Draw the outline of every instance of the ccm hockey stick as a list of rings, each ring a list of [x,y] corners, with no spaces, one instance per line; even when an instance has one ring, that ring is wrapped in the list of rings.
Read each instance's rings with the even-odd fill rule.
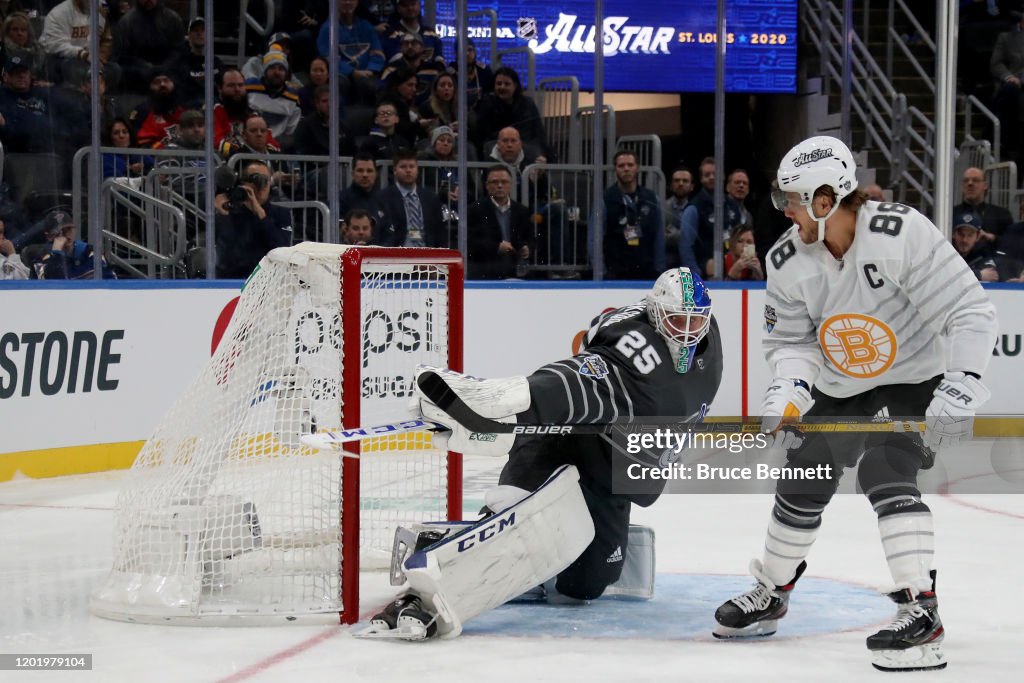
[[[396,435],[416,431],[440,432],[449,431],[448,427],[439,423],[422,419],[411,419],[399,422],[360,428],[319,432],[302,436],[301,441],[303,445],[318,449],[340,449],[346,444],[371,438]]]

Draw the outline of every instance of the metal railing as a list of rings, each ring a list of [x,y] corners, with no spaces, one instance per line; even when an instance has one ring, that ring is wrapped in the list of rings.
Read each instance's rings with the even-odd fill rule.
[[[184,275],[184,257],[187,249],[186,218],[180,209],[115,179],[107,178],[101,187],[104,222],[108,227],[103,229],[103,247],[110,264],[140,278],[163,278]]]
[[[525,94],[532,98],[536,88],[536,58],[534,52],[527,46],[521,46],[497,51],[492,66],[492,70],[503,67],[511,67],[519,74]]]
[[[544,78],[538,84],[535,100],[542,117],[549,144],[555,155],[556,160],[563,163],[580,163],[579,137],[575,128],[576,122],[575,112],[579,109],[579,83],[575,76]]]
[[[640,166],[649,166],[661,168],[662,164],[662,155],[661,140],[658,135],[648,134],[650,135],[632,135],[619,137],[616,146],[616,150],[628,150],[634,153]]]
[[[964,129],[960,140],[967,142],[975,142],[976,140],[973,135],[973,116],[975,110],[988,121],[992,128],[991,155],[996,162],[1001,161],[1001,123],[995,114],[973,95],[957,99],[963,99],[963,121]]]

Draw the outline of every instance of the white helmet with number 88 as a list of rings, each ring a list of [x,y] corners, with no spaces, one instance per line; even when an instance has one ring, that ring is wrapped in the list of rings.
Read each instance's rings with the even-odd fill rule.
[[[646,299],[648,320],[665,340],[669,348],[675,371],[685,374],[692,366],[698,343],[708,334],[711,318],[711,300],[705,284],[701,278],[686,267],[669,269],[659,276]]]
[[[856,163],[848,147],[839,139],[828,136],[816,136],[807,139],[795,146],[784,155],[777,172],[778,189],[772,192],[773,203],[778,210],[785,210],[787,203],[786,193],[795,193],[799,195],[799,203],[807,208],[808,215],[818,222],[818,240],[824,239],[824,223],[837,209],[842,199],[857,189]],[[812,204],[815,191],[822,186],[829,186],[836,195],[831,210],[823,216],[814,216]]]

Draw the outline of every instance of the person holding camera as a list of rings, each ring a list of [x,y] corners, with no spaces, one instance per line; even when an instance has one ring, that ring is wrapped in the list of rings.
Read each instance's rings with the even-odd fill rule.
[[[216,214],[217,278],[246,278],[267,252],[278,247],[290,246],[292,239],[292,219],[289,211],[270,202],[271,170],[265,162],[253,159],[245,162],[238,177],[226,166],[217,170],[217,186],[219,191],[214,200]]]
[[[724,254],[725,280],[751,281],[765,281],[765,275],[756,251],[753,229],[750,225],[742,224],[733,227],[729,250]],[[709,278],[714,276],[714,259],[708,259],[705,269]]]

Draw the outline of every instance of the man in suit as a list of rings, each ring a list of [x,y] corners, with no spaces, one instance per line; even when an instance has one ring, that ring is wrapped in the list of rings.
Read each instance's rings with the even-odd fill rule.
[[[517,264],[526,264],[531,252],[530,244],[533,240],[531,213],[526,206],[510,199],[513,177],[506,165],[498,164],[488,168],[486,175],[486,186],[487,198],[479,200],[470,206],[468,212],[468,242],[467,273],[468,279],[501,279],[515,277],[526,273],[517,273]]]
[[[415,151],[405,148],[397,151],[393,158],[395,183],[380,192],[380,204],[385,213],[385,220],[378,223],[378,232],[373,243],[385,246],[426,247],[447,247],[446,230],[442,218],[441,202],[433,191],[418,185],[418,165]]]

